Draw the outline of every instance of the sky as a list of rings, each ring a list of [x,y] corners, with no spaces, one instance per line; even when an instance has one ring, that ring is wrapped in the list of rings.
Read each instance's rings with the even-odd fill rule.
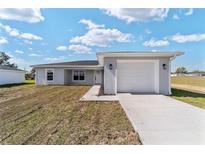
[[[181,51],[185,53],[183,56],[178,57],[172,61],[172,71],[175,71],[177,67],[185,66],[189,71],[196,70],[205,70],[205,9],[122,9],[65,9],[4,9],[0,8],[0,50],[6,53],[11,57],[10,61],[16,63],[19,68],[29,70],[31,69],[30,65],[78,60],[91,60],[96,59],[96,52],[121,51],[139,51],[141,52],[148,51],[152,52],[163,51],[169,52],[174,51]]]

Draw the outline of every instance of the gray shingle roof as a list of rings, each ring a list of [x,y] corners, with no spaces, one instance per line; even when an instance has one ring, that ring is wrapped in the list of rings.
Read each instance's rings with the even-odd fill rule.
[[[58,66],[63,65],[74,65],[85,66],[89,65],[93,66],[98,65],[98,61],[96,60],[83,60],[81,61],[75,61],[67,62],[53,63],[45,64],[33,65],[36,66],[41,66],[44,65],[42,66],[50,65],[48,66],[56,65],[60,65]]]
[[[10,70],[23,71],[25,71],[17,68],[15,68],[8,66],[0,65],[0,69],[9,70]]]

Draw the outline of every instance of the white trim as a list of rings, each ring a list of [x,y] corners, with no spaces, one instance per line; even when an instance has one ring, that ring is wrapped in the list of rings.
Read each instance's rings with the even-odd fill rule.
[[[97,54],[96,52],[97,56],[110,57],[172,57],[179,56],[185,54],[182,52],[98,52]]]
[[[112,57],[117,58],[122,57],[126,58],[125,57],[129,58],[132,57],[132,58],[141,57],[152,58],[157,57],[155,58],[163,57],[172,58],[170,57],[175,57],[185,54],[182,52],[100,52],[96,53],[96,55],[100,65],[104,65],[104,60],[102,60],[106,57]]]
[[[84,66],[80,65],[56,65],[42,64],[43,65],[39,64],[41,65],[33,65],[30,67],[39,68],[50,68],[48,67],[52,68],[56,67],[54,68],[66,68],[64,69],[69,68],[67,69],[71,68],[69,69],[76,69],[74,68],[79,69],[103,69],[103,67],[101,66],[92,66],[82,65]]]
[[[155,60],[154,64],[155,62],[155,92],[158,93],[159,93],[159,71],[160,67],[159,64],[159,60]]]
[[[87,81],[86,80],[86,71],[85,70],[81,70],[75,69],[76,70],[72,70],[72,82],[77,83],[78,82],[79,83]],[[74,71],[78,71],[78,73],[81,71],[85,72],[84,73],[84,80],[75,80],[73,79]]]
[[[169,75],[168,73],[169,77],[169,83],[167,84],[169,84],[168,88],[169,86],[169,95],[173,94],[171,92],[171,58],[169,61],[169,69],[168,67],[169,71]]]
[[[54,69],[50,68],[46,68],[48,69],[45,69],[45,79],[46,83],[53,83],[54,81],[54,75],[55,77],[54,73]],[[47,80],[47,74],[48,70],[52,71],[53,73],[53,80]]]
[[[117,70],[118,68],[119,61],[121,63],[125,62],[126,63],[141,62],[142,63],[147,62],[154,63],[155,67],[154,65],[155,69],[155,86],[154,84],[155,93],[159,93],[159,60],[136,60],[132,59],[134,60],[117,60]],[[117,87],[116,85],[116,89],[117,91]],[[116,77],[117,78],[117,74]],[[116,80],[117,83],[117,79]]]

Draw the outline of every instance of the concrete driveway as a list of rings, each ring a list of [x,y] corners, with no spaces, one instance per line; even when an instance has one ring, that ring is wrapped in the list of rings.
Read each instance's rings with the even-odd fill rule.
[[[121,104],[132,124],[134,128],[139,134],[140,137],[143,144],[205,144],[205,110],[195,107],[180,101],[178,101],[169,97],[161,95],[136,95],[138,94],[133,95],[128,93],[117,94]]]

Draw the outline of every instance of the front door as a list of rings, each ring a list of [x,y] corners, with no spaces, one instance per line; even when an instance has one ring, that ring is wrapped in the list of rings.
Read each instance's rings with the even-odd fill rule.
[[[95,84],[101,84],[101,78],[102,74],[101,76],[101,71],[95,71]]]

